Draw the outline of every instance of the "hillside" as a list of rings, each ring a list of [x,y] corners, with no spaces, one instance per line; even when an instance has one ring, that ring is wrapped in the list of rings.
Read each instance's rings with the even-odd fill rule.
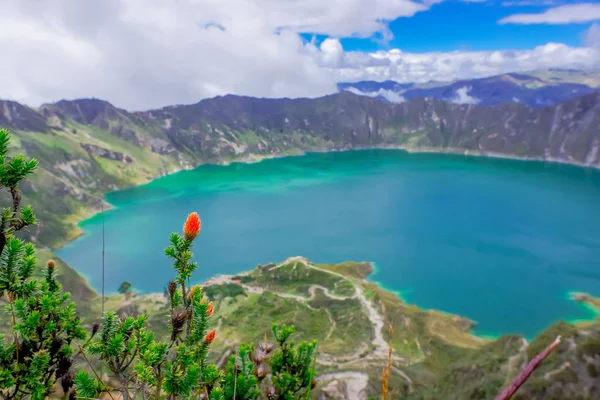
[[[375,99],[344,92],[316,99],[262,99],[234,96],[217,97],[191,105],[171,106],[163,109],[132,113],[115,107],[103,100],[85,99],[47,104],[36,110],[14,102],[0,101],[0,126],[13,130],[17,148],[40,160],[40,169],[33,181],[22,188],[25,198],[38,210],[41,224],[30,236],[40,244],[57,248],[77,235],[76,221],[100,209],[102,194],[108,191],[142,183],[171,172],[205,163],[223,163],[237,160],[244,161],[311,151],[370,148],[403,148],[413,151],[433,151],[496,155],[520,158],[546,159],[600,167],[600,94],[594,93],[563,103],[542,108],[533,108],[517,103],[489,107],[453,104],[431,99],[415,99],[399,104],[390,104]]]
[[[585,392],[592,398],[600,394],[600,387],[597,378],[600,367],[600,321],[577,327],[563,323],[556,324],[530,343],[520,336],[505,336],[493,341],[481,339],[468,333],[473,323],[465,318],[436,311],[426,311],[404,303],[395,295],[364,279],[373,271],[369,264],[349,262],[335,265],[314,264],[302,257],[294,257],[277,264],[265,265],[243,274],[219,277],[204,287],[205,292],[215,303],[215,321],[218,331],[213,357],[220,361],[238,344],[244,341],[260,342],[268,332],[272,320],[296,324],[298,340],[315,338],[319,341],[318,382],[314,399],[365,399],[380,392],[382,370],[387,363],[388,341],[392,340],[394,366],[390,378],[390,389],[407,399],[493,399],[523,365],[560,333],[564,342],[533,376],[519,392],[519,399],[573,399]],[[106,308],[134,314],[145,312],[151,316],[150,325],[157,331],[167,332],[167,300],[160,294],[130,297],[110,296]],[[99,315],[99,302],[93,302],[92,315]],[[388,330],[391,323],[395,333],[390,337]]]
[[[242,342],[260,342],[266,334],[270,341],[270,325],[274,321],[296,325],[296,340],[317,339],[319,344],[317,385],[313,394],[314,399],[367,399],[369,395],[377,396],[381,389],[381,371],[387,363],[390,338],[393,350],[393,366],[390,378],[390,391],[401,398],[418,400],[449,399],[493,399],[527,362],[559,334],[563,337],[562,343],[518,392],[517,399],[565,399],[594,398],[600,395],[600,320],[575,326],[558,322],[530,343],[522,337],[514,335],[504,336],[496,340],[483,339],[469,334],[474,322],[462,317],[433,310],[426,311],[402,302],[396,294],[389,292],[366,280],[372,269],[369,263],[314,264],[302,257],[292,257],[278,264],[260,265],[254,270],[234,276],[219,276],[204,285],[204,292],[215,304],[213,323],[218,332],[211,355],[212,359],[220,363]],[[168,334],[169,308],[166,296],[160,293],[133,295],[112,295],[106,298],[105,310],[130,315],[144,313],[149,316],[148,324],[159,336]],[[101,300],[70,267],[58,262],[58,272],[65,289],[73,292],[82,321],[88,328],[101,317]],[[599,300],[579,293],[577,299],[597,306]],[[38,252],[40,264],[50,256],[47,252]],[[395,329],[391,337],[388,329],[390,325]]]

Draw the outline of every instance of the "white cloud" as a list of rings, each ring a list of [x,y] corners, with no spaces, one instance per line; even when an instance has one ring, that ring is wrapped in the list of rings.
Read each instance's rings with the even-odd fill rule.
[[[100,97],[132,110],[170,104],[195,102],[202,98],[230,93],[258,96],[319,96],[336,90],[333,75],[317,63],[334,67],[342,49],[325,45],[317,51],[324,57],[318,60],[310,53],[314,50],[303,43],[296,32],[308,32],[345,36],[365,36],[388,30],[383,20],[412,15],[427,8],[423,3],[407,0],[182,0],[174,2],[160,0],[104,0],[100,1],[58,0],[38,1],[22,0],[3,3],[0,15],[0,46],[3,60],[0,64],[0,97],[13,99],[34,105],[63,98]]]
[[[498,22],[501,24],[564,24],[583,23],[600,20],[600,3],[583,3],[579,4],[569,4],[551,8],[541,13],[515,14],[503,18]]]
[[[595,48],[600,50],[600,24],[595,23],[591,25],[591,26],[586,33],[585,38],[585,42],[587,46],[591,48]]]
[[[459,104],[476,104],[480,102],[480,100],[476,98],[469,95],[469,93],[472,88],[468,86],[464,86],[456,90],[454,98],[447,99],[451,102]]]
[[[522,6],[545,6],[554,5],[558,2],[554,0],[513,0],[511,1],[504,1],[500,4],[505,7]]]
[[[401,95],[395,92],[390,90],[380,89],[378,91],[368,92],[364,92],[354,87],[350,87],[344,90],[355,94],[360,96],[375,97],[383,97],[388,101],[394,103],[401,103],[405,101],[405,98]]]
[[[203,98],[231,93],[261,97],[314,97],[336,92],[336,82],[370,79],[406,82],[481,77],[505,72],[553,67],[586,68],[600,65],[600,47],[573,48],[562,44],[551,43],[529,50],[510,51],[405,53],[398,49],[368,53],[344,51],[338,39],[330,37],[318,46],[313,42],[305,43],[297,34],[305,31],[336,36],[367,36],[376,33],[387,35],[384,20],[413,15],[439,1],[379,0],[181,0],[175,3],[158,0],[107,0],[92,2],[77,0],[19,1],[3,2],[0,17],[0,47],[3,51],[0,66],[0,98],[11,99],[34,106],[64,98],[98,97],[130,110],[154,108],[172,104],[193,103]],[[388,93],[380,93],[393,101],[401,101]]]
[[[335,68],[340,67],[344,57],[344,50],[339,40],[330,38],[326,38],[320,45],[321,59],[321,65]]]
[[[381,63],[375,66],[373,61],[361,60],[357,63],[352,57],[352,53],[344,53],[345,67],[330,70],[338,81],[347,81],[351,82],[370,79],[379,81],[390,80],[401,82],[426,82],[431,80],[444,81],[482,77],[509,72],[522,71],[527,71],[550,68],[562,68],[585,69],[600,67],[600,49],[584,47],[576,48],[557,43],[550,43],[528,50],[476,51],[434,52],[428,53],[405,53],[398,49],[371,53],[369,56]]]

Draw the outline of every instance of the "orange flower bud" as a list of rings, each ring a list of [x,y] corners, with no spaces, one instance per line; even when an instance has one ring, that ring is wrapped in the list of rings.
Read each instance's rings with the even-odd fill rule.
[[[12,292],[7,292],[7,297],[9,301],[10,302],[12,303],[14,299],[14,296]]]
[[[213,315],[214,310],[213,305],[213,301],[209,302],[207,309],[207,316],[210,317]]]
[[[198,213],[194,212],[189,214],[183,227],[183,231],[185,239],[189,241],[194,240],[199,233],[201,228],[201,223]]]
[[[51,270],[53,270],[55,267],[55,261],[53,260],[49,260],[47,263],[47,267]]]
[[[204,338],[204,342],[207,344],[208,344],[212,343],[215,338],[216,334],[216,330],[212,330],[208,332]]]
[[[190,289],[189,296],[190,300],[197,294],[201,293],[202,291],[202,287],[199,285],[195,285]]]

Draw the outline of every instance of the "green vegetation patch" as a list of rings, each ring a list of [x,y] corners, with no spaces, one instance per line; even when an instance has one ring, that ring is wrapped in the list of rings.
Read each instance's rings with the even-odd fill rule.
[[[274,292],[286,293],[303,296],[307,298],[310,296],[309,290],[311,286],[318,285],[326,288],[333,294],[339,296],[350,296],[354,295],[354,288],[351,282],[346,279],[315,268],[307,267],[303,262],[297,261],[291,261],[287,263],[279,265],[260,266],[245,278],[243,282],[250,285],[259,286],[267,290]]]
[[[312,309],[305,304],[294,299],[284,298],[272,293],[265,292],[261,294],[249,294],[246,300],[241,302],[224,315],[220,321],[220,338],[227,338],[227,342],[258,341],[271,331],[272,320],[288,324],[293,324],[297,327],[295,336],[300,340],[309,339],[316,339],[321,343],[326,337],[330,322],[326,313],[321,310]]]
[[[315,290],[315,297],[307,304],[311,307],[327,314],[330,320],[325,339],[321,343],[321,350],[330,354],[341,354],[348,353],[350,349],[357,350],[361,345],[368,344],[372,338],[373,327],[368,317],[365,313],[359,300],[355,298],[342,300],[333,299],[327,296],[322,289]]]
[[[215,300],[219,300],[227,298],[234,298],[238,296],[247,296],[247,294],[242,286],[238,284],[232,283],[226,283],[221,285],[210,285],[203,288],[204,292],[210,299]]]
[[[316,267],[340,274],[346,276],[350,278],[360,279],[364,279],[369,276],[373,272],[373,268],[371,264],[367,262],[353,262],[350,261],[337,264],[315,264]]]

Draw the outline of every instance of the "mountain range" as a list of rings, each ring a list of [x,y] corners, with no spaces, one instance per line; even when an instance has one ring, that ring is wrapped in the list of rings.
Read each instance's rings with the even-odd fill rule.
[[[362,81],[351,83],[339,83],[337,88],[341,91],[349,91],[359,95],[378,98],[382,100],[397,103],[416,98],[429,97],[444,101],[463,104],[494,105],[508,103],[521,103],[534,107],[542,107],[573,99],[600,89],[600,71],[587,71],[556,69],[522,73],[510,73],[477,79],[463,80],[457,80],[452,82],[400,83],[389,81],[378,82],[372,81]]]
[[[0,126],[13,130],[19,149],[40,160],[41,171],[31,185],[23,188],[24,194],[43,215],[42,221],[53,227],[52,234],[42,227],[31,235],[43,244],[57,247],[77,234],[75,222],[99,207],[101,195],[107,191],[142,183],[180,169],[188,169],[200,164],[258,160],[262,158],[306,152],[371,148],[402,148],[411,151],[433,151],[550,160],[600,168],[600,92],[596,91],[565,102],[543,107],[532,107],[518,102],[488,106],[449,103],[432,98],[416,98],[400,103],[385,102],[380,99],[343,92],[315,99],[262,99],[230,95],[204,100],[192,105],[181,105],[140,112],[129,112],[97,99],[82,99],[46,104],[36,109],[11,101],[0,101]],[[49,205],[43,194],[57,195]]]

